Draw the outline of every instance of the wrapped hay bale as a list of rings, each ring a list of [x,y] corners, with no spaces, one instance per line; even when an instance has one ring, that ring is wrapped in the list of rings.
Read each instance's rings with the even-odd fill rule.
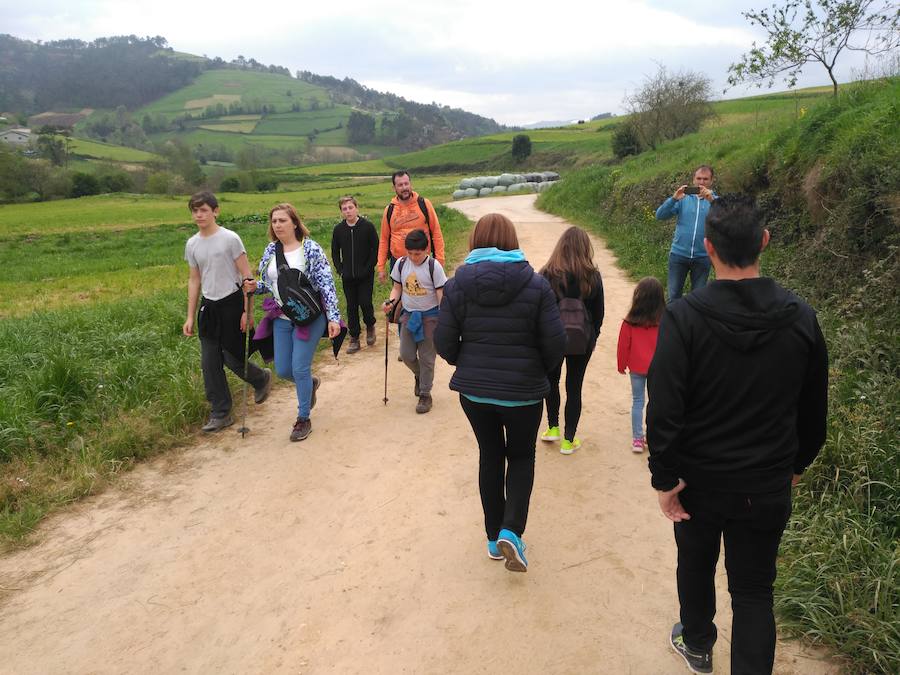
[[[492,193],[492,188],[488,187],[484,187],[479,190],[479,197],[483,197],[488,196]]]
[[[505,173],[498,178],[498,185],[509,186],[516,182],[515,180],[515,176],[511,174]]]
[[[463,190],[472,187],[472,178],[464,178],[459,184],[459,188]]]
[[[520,182],[516,182],[508,187],[508,192],[517,193],[523,191],[525,183]]]
[[[498,186],[498,177],[494,176],[489,176],[484,178],[484,187],[488,188],[492,188]]]
[[[530,183],[538,183],[543,182],[543,178],[542,174],[538,173],[527,173],[526,176],[526,181]]]
[[[452,193],[452,198],[455,200],[462,199],[466,197],[466,191],[462,189],[458,189]]]
[[[477,197],[479,192],[477,189],[470,187],[465,190],[465,197]]]
[[[471,187],[479,190],[484,187],[484,177],[474,177],[472,181]]]
[[[545,181],[554,181],[558,180],[560,176],[557,172],[547,171],[542,172]]]
[[[492,189],[492,193],[496,194],[499,193],[504,193],[508,190],[507,186],[503,185],[498,185],[493,188]]]

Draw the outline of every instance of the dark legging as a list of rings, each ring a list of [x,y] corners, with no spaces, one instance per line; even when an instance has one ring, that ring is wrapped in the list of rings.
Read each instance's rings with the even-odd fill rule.
[[[501,529],[508,529],[521,536],[525,529],[534,477],[536,439],[542,415],[540,402],[531,405],[511,407],[474,402],[460,394],[461,405],[473,429],[479,448],[479,485],[484,514],[486,533],[490,541],[495,541]]]
[[[582,387],[588,363],[591,357],[592,351],[582,355],[568,355],[564,357],[566,369],[565,389],[566,393],[564,438],[570,441],[574,440],[581,413],[582,405]],[[548,373],[548,378],[550,385],[550,392],[546,400],[548,426],[553,427],[559,426],[560,394],[559,389],[562,367],[562,361],[555,369]]]

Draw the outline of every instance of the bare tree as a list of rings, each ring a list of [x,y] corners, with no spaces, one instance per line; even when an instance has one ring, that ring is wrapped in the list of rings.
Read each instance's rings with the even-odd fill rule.
[[[782,75],[789,88],[793,87],[804,66],[809,63],[819,63],[826,69],[833,86],[833,95],[837,96],[838,86],[834,73],[836,61],[843,50],[860,51],[873,55],[888,52],[900,46],[900,6],[890,0],[788,0],[782,4],[773,4],[770,8],[741,13],[753,25],[760,26],[766,33],[766,43],[760,47],[754,42],[750,51],[742,56],[742,60],[730,66],[728,82],[731,87],[743,81],[756,82],[760,88],[765,80],[770,88],[777,77]]]
[[[655,148],[659,143],[699,130],[703,121],[714,114],[709,102],[712,92],[711,81],[703,74],[690,71],[680,71],[670,74],[664,66],[660,65],[655,75],[646,77],[643,86],[636,92],[626,97],[624,104],[632,115],[630,122],[643,148]]]

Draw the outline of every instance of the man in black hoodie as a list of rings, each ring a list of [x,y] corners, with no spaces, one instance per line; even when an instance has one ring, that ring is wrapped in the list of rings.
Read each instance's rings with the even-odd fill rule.
[[[673,521],[678,554],[677,579],[681,621],[672,628],[671,643],[693,672],[712,672],[712,647],[716,640],[714,576],[722,537],[725,543],[727,573],[733,613],[731,665],[733,674],[772,673],[775,641],[773,591],[778,547],[791,510],[791,488],[824,444],[828,382],[826,346],[813,309],[769,278],[759,277],[759,256],[770,240],[761,213],[747,196],[724,196],[714,202],[707,217],[704,244],[716,273],[716,281],[668,305],[661,322],[656,352],[648,373],[649,406],[647,415],[650,470],[662,512]]]
[[[374,268],[377,256],[379,239],[373,223],[358,214],[358,203],[354,197],[347,195],[339,198],[339,207],[344,219],[334,227],[332,237],[332,261],[341,279],[347,305],[348,327],[351,342],[346,353],[351,354],[360,351],[360,331],[359,310],[361,310],[366,328],[366,344],[371,347],[376,341],[374,308],[372,298],[374,287]]]

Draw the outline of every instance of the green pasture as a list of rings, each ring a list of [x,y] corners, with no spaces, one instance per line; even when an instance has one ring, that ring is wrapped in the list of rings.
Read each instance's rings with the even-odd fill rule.
[[[266,116],[257,126],[256,133],[260,134],[298,136],[304,136],[318,130],[330,129],[341,125],[346,126],[352,110],[349,106],[337,105],[333,108],[322,109],[312,111],[280,113]]]
[[[153,153],[132,148],[79,138],[72,138],[67,141],[70,153],[83,158],[131,163],[143,163],[160,158]]]
[[[134,114],[138,120],[146,113],[160,113],[172,118],[187,111],[202,112],[205,107],[220,102],[227,106],[230,99],[222,98],[217,101],[214,97],[238,97],[238,102],[259,101],[268,105],[274,105],[278,111],[289,111],[293,103],[300,103],[308,110],[311,101],[315,100],[326,106],[330,100],[327,91],[319,87],[284,75],[238,70],[210,70],[203,73],[191,84],[138,109]],[[197,105],[191,109],[185,105]]]
[[[247,145],[252,144],[268,147],[282,148],[287,146],[305,149],[308,144],[308,139],[302,136],[292,137],[264,135],[256,133],[244,133],[223,130],[219,131],[197,127],[183,132],[170,132],[153,134],[150,138],[157,143],[172,138],[179,138],[192,147],[204,145],[223,146],[234,152],[238,152]],[[240,124],[253,124],[253,122],[244,122]]]

